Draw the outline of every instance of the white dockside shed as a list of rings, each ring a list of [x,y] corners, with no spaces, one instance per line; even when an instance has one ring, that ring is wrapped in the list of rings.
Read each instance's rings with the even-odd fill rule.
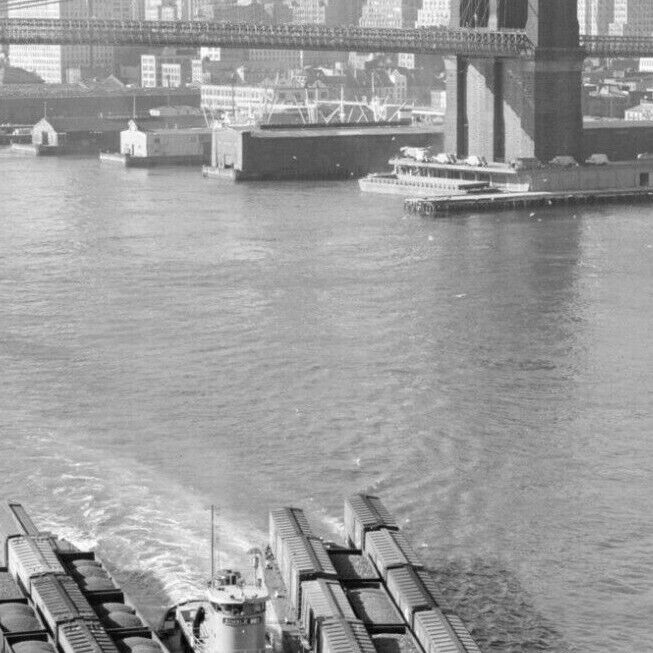
[[[210,160],[211,138],[212,131],[209,127],[155,128],[140,127],[136,121],[131,120],[127,129],[121,132],[120,145],[121,154],[134,158],[154,159],[187,160],[195,159],[199,162]]]

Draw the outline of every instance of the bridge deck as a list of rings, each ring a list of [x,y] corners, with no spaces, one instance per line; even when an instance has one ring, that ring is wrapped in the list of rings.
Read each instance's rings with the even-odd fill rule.
[[[182,22],[114,20],[9,18],[0,20],[0,43],[27,44],[85,44],[208,47],[376,52],[405,52],[427,54],[453,54],[481,57],[517,57],[530,51],[531,43],[523,32],[440,27],[411,29],[340,27],[306,24],[264,25],[221,22],[189,21]]]
[[[523,31],[438,27],[406,29],[384,28],[367,28],[351,26],[335,27],[307,24],[262,25],[246,23],[191,21],[137,21],[127,20],[6,18],[0,20],[0,43],[77,45],[78,44],[201,47],[377,52],[404,52],[420,54],[458,55],[472,57],[513,58],[531,54],[534,46]],[[653,56],[653,37],[584,36],[580,36],[580,46],[589,57],[640,57]]]
[[[606,58],[608,57],[617,58],[621,57],[626,58],[631,58],[648,57],[653,56],[653,37],[647,36],[599,36],[581,35],[580,40],[580,45],[585,51],[588,57]]]

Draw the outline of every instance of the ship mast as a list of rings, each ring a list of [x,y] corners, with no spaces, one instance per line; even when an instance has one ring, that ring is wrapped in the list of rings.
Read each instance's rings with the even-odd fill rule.
[[[210,556],[210,579],[208,584],[211,588],[215,586],[215,580],[216,566],[215,562],[217,553],[218,572],[220,569],[220,553],[219,546],[216,547],[216,537],[215,533],[216,529],[215,518],[216,509],[214,504],[211,504],[210,508],[211,518]]]
[[[212,588],[214,585],[215,565],[214,560],[215,549],[214,520],[214,505],[212,504],[210,509],[211,511],[211,532],[210,555],[210,570],[211,568],[209,586]]]

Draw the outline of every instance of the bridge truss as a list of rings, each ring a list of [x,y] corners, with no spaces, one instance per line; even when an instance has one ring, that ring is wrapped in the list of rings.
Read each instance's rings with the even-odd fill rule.
[[[409,29],[348,27],[331,27],[307,24],[261,25],[246,23],[191,21],[142,21],[124,20],[6,18],[0,20],[0,43],[69,45],[90,44],[115,46],[134,45],[157,47],[223,47],[227,48],[378,52],[403,52],[419,54],[457,55],[473,58],[512,58],[527,56],[533,52],[533,45],[524,32],[519,30],[496,31],[483,28],[462,28],[434,27]],[[653,56],[653,37],[580,36],[580,45],[588,57],[608,58]]]
[[[581,35],[580,40],[581,48],[585,51],[588,57],[605,58],[632,58],[649,57],[653,56],[653,38],[645,36],[640,37],[634,36],[595,36]]]
[[[179,22],[87,19],[46,19],[12,18],[0,20],[0,43],[25,44],[52,44],[65,45],[80,44],[197,47],[223,47],[227,48],[378,52],[407,52],[419,54],[453,54],[472,57],[518,57],[529,52],[532,47],[524,32],[444,27],[409,29],[347,27],[333,27],[305,24],[263,25],[240,23],[192,21]]]

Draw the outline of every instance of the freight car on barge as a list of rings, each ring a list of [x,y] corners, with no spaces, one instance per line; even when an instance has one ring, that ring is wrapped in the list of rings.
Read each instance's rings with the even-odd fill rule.
[[[343,543],[327,542],[313,530],[301,509],[289,507],[270,512],[269,543],[265,553],[253,548],[253,579],[247,584],[240,573],[227,570],[213,573],[204,597],[192,597],[168,610],[158,633],[153,632],[92,552],[85,552],[50,533],[39,530],[19,504],[9,504],[8,517],[0,520],[3,547],[0,567],[0,653],[220,653],[481,653],[462,621],[449,611],[437,585],[390,514],[377,497],[359,494],[345,500],[345,538]]]
[[[327,542],[317,536],[301,509],[284,508],[270,512],[269,543],[265,570],[277,572],[283,580],[289,605],[296,622],[303,648],[318,653],[481,653],[461,619],[449,611],[436,583],[413,549],[396,521],[376,496],[358,494],[346,499],[344,509],[345,538],[343,543]]]
[[[0,653],[166,653],[161,640],[148,626],[134,605],[130,603],[93,552],[81,551],[68,542],[38,528],[20,504],[10,503],[0,516],[1,553],[0,558]]]

